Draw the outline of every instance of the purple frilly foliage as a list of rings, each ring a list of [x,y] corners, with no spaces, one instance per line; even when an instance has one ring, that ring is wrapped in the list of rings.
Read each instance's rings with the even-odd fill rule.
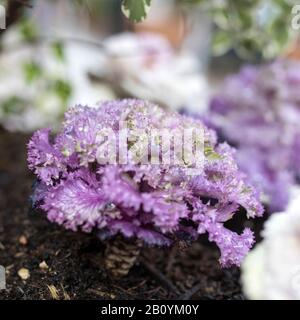
[[[268,206],[270,212],[284,210],[289,200],[289,191],[291,186],[297,183],[300,166],[300,62],[288,60],[279,60],[269,64],[260,66],[246,66],[238,73],[227,78],[219,93],[211,101],[210,110],[205,122],[210,127],[216,129],[220,136],[225,138],[228,142],[238,148],[237,161],[240,167],[249,177],[251,183],[257,187],[263,195],[262,199]]]
[[[166,111],[151,103],[139,100],[124,100],[105,102],[93,107],[77,106],[72,108],[66,113],[61,132],[56,137],[52,137],[48,129],[39,130],[33,136],[28,145],[28,158],[29,168],[38,176],[38,183],[33,195],[35,205],[45,211],[49,220],[74,231],[81,230],[85,232],[97,231],[100,238],[105,239],[121,233],[124,237],[140,239],[149,245],[168,246],[179,240],[190,242],[196,240],[201,234],[208,233],[209,239],[217,244],[221,253],[220,263],[224,266],[239,265],[255,241],[252,233],[248,228],[240,235],[224,227],[224,223],[244,209],[249,217],[261,216],[263,212],[257,192],[245,179],[245,175],[241,172],[236,164],[234,150],[225,143],[218,145],[214,131],[207,129],[201,121]],[[111,127],[116,134],[120,128],[120,120],[127,121],[131,128],[150,129],[163,129],[201,127],[204,131],[204,158],[203,169],[197,174],[189,175],[189,164],[179,166],[172,164],[140,164],[133,161],[130,157],[125,164],[103,164],[97,157],[97,152],[103,142],[97,135],[104,128]]]

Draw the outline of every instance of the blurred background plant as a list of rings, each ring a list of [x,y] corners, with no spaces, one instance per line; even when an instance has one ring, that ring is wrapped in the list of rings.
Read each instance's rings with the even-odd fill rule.
[[[248,299],[259,300],[300,300],[300,259],[299,250],[300,212],[299,208],[300,202],[300,191],[298,187],[294,187],[291,191],[293,195],[289,205],[284,212],[277,213],[271,216],[265,224],[262,234],[264,239],[254,249],[247,257],[242,266],[242,281],[243,289]]]
[[[175,97],[190,95],[191,87],[197,87],[196,92],[189,100],[200,101],[198,106],[194,104],[192,109],[198,108],[201,113],[204,109],[203,104],[207,104],[209,92],[207,88],[205,73],[209,68],[209,62],[213,56],[223,56],[229,52],[223,59],[223,66],[228,64],[227,56],[232,57],[234,51],[241,59],[258,61],[273,58],[284,53],[292,47],[296,36],[290,22],[293,0],[242,1],[232,0],[110,0],[83,0],[69,1],[55,0],[33,1],[10,0],[0,2],[7,7],[7,29],[1,32],[1,46],[0,67],[2,83],[7,83],[0,91],[0,116],[2,125],[10,130],[30,131],[42,126],[53,125],[59,122],[61,116],[67,107],[75,103],[87,103],[92,104],[99,100],[118,97],[120,85],[109,81],[98,81],[100,77],[90,77],[97,70],[102,78],[108,52],[104,50],[103,41],[107,36],[125,31],[154,33],[164,36],[173,48],[174,53],[188,52],[198,62],[193,66],[194,71],[187,69],[172,73],[176,80],[177,85],[170,86],[173,77],[159,77],[165,81],[162,88],[169,88],[164,91]],[[157,96],[157,90],[145,90],[151,81],[155,83],[158,79],[146,80],[147,67],[139,72],[136,68],[134,86],[122,94],[139,97],[164,103],[165,99]],[[198,80],[191,84],[183,74],[198,73]],[[133,66],[128,68],[122,79],[128,79],[127,75],[134,70]],[[184,101],[176,104],[177,109],[192,103]],[[177,67],[180,60],[174,60],[173,65]],[[119,58],[124,58],[121,53],[124,48],[118,52]],[[163,74],[168,74],[166,69]],[[140,54],[138,48],[136,54]]]
[[[248,59],[260,57],[264,59],[274,58],[289,46],[291,38],[295,37],[295,33],[290,25],[291,15],[291,8],[298,2],[294,0],[246,0],[242,1],[236,0],[176,0],[175,2],[186,11],[194,11],[197,5],[206,15],[210,16],[214,26],[214,30],[212,46],[214,55],[221,55],[233,48],[240,57]],[[125,13],[132,21],[140,21],[147,17],[147,13],[151,8],[151,0],[123,0],[123,7],[126,8]]]
[[[0,90],[0,121],[3,127],[12,131],[31,131],[44,126],[49,126],[55,129],[68,106],[78,103],[95,103],[102,95],[106,98],[111,98],[112,94],[109,90],[103,89],[90,81],[87,70],[93,68],[97,63],[97,58],[99,54],[99,47],[90,40],[93,36],[86,25],[86,19],[80,19],[80,16],[87,17],[87,13],[83,13],[69,1],[41,1],[37,2],[7,1],[7,29],[1,33],[0,77],[3,84]],[[78,31],[74,40],[73,32],[76,24]],[[66,16],[71,18],[64,22]]]
[[[290,42],[296,35],[290,24],[291,16],[291,9],[296,0],[247,0],[243,1],[233,0],[215,0],[211,1],[201,0],[179,0],[179,2],[188,4],[193,3],[199,5],[211,15],[214,25],[213,44],[212,46],[214,55],[221,55],[233,48],[238,55],[246,59],[260,58],[265,59],[270,59],[274,58],[284,50],[288,49]]]
[[[207,123],[217,130],[219,135],[228,142],[238,148],[237,158],[239,165],[248,175],[253,183],[262,191],[264,202],[268,207],[268,213],[280,211],[285,209],[290,200],[290,189],[295,185],[299,185],[299,177],[300,132],[299,127],[300,115],[299,111],[300,101],[299,87],[300,83],[300,66],[299,62],[284,59],[259,66],[245,66],[239,72],[228,77],[224,82],[219,91],[211,100],[209,111],[205,116]]]
[[[169,48],[171,60],[164,59],[164,63],[147,63],[139,70],[135,65],[140,58],[147,60],[153,54],[143,50],[142,45],[135,46],[134,32],[130,41],[123,41],[125,48],[115,50],[110,48],[111,40],[103,41],[106,37],[124,30],[132,30],[133,32],[156,31],[146,27],[137,27],[125,18],[121,10],[120,1],[63,1],[59,0],[31,1],[13,1],[6,1],[8,19],[7,28],[1,35],[0,69],[2,82],[6,84],[0,91],[0,121],[3,127],[11,131],[32,131],[38,128],[48,126],[55,129],[61,120],[61,116],[69,106],[76,104],[93,104],[100,100],[126,96],[145,98],[161,103],[167,107],[178,109],[192,103],[194,108],[200,108],[207,104],[206,82],[200,72],[200,64],[192,52],[181,55],[180,43],[175,44],[171,36],[166,39],[161,38],[159,43]],[[165,12],[174,12],[174,2],[169,0]],[[156,55],[160,62],[163,54],[163,49]],[[121,69],[121,61],[130,67]],[[166,100],[173,102],[166,106]],[[162,36],[165,28],[161,26]],[[147,48],[152,51],[151,45]],[[136,19],[131,15],[131,19]]]
[[[2,52],[0,60],[1,82],[6,84],[0,88],[0,101],[1,105],[0,114],[2,124],[8,129],[25,131],[34,129],[42,124],[49,125],[57,118],[61,116],[72,94],[72,84],[66,72],[64,47],[62,43],[58,41],[53,41],[48,44],[40,44],[37,42],[39,35],[38,30],[34,24],[24,17],[2,37]]]

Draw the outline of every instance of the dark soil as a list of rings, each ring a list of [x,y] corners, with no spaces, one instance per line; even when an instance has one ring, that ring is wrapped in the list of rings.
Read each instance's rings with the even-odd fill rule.
[[[180,248],[168,249],[147,248],[143,250],[142,258],[125,279],[114,280],[109,277],[103,267],[102,258],[104,249],[104,245],[91,235],[71,232],[47,221],[42,213],[30,209],[29,195],[34,178],[28,170],[26,164],[26,147],[29,137],[19,134],[11,134],[0,130],[0,262],[6,269],[7,289],[0,291],[0,299],[244,299],[239,282],[239,271],[235,268],[222,270],[218,263],[218,250],[204,241],[195,244],[183,252]],[[30,276],[26,281],[21,279],[17,272],[23,267],[29,270]],[[49,268],[42,268],[38,265],[44,260]]]

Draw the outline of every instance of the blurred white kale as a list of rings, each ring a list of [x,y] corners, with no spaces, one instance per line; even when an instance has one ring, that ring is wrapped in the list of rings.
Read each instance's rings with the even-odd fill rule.
[[[112,98],[113,94],[109,89],[91,83],[87,72],[94,67],[97,62],[99,51],[75,42],[63,42],[54,37],[50,37],[39,34],[37,25],[28,20],[22,20],[7,30],[1,40],[2,50],[0,57],[0,78],[2,84],[0,88],[0,123],[6,130],[29,132],[44,127],[49,127],[56,129],[59,124],[66,109],[75,103],[81,103],[85,104],[94,103],[102,99]]]
[[[246,258],[242,266],[242,282],[244,291],[247,297],[254,300],[258,300],[262,299],[267,300],[281,300],[300,299],[300,188],[292,190],[291,202],[286,211],[287,212],[276,213],[272,215],[266,223],[263,233],[264,240],[259,244],[255,248]]]
[[[152,101],[158,103],[167,108],[175,110],[184,109],[192,111],[202,111],[207,108],[208,100],[208,93],[206,80],[200,71],[199,61],[194,55],[189,52],[176,51],[165,38],[157,34],[149,33],[132,33],[126,32],[111,37],[105,40],[104,44],[106,55],[102,66],[102,70],[99,70],[100,77],[105,81],[109,82],[116,90],[119,95],[135,97]]]

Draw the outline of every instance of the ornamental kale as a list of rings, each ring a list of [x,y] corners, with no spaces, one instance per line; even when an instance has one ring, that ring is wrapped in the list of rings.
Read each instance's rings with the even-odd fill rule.
[[[214,131],[208,129],[198,120],[165,111],[157,106],[145,101],[125,99],[127,100],[105,102],[93,107],[79,106],[70,109],[66,114],[61,133],[52,138],[48,129],[39,130],[33,136],[28,145],[28,158],[29,168],[38,176],[38,183],[33,195],[34,204],[46,212],[48,219],[74,231],[81,230],[85,232],[96,230],[101,239],[113,238],[121,235],[125,238],[136,239],[150,245],[168,246],[177,241],[185,241],[189,243],[198,238],[200,234],[208,233],[209,239],[217,244],[221,252],[220,264],[225,267],[239,265],[254,241],[252,232],[247,228],[240,236],[223,225],[243,207],[249,217],[261,216],[263,211],[256,192],[245,180],[245,177],[236,164],[234,150],[225,143],[218,145]],[[173,142],[169,150],[163,147],[162,139],[155,135],[150,155],[159,160],[158,164],[149,163],[140,157],[142,150],[150,150],[146,135],[156,130],[171,130],[175,128],[180,132],[192,128],[203,130],[203,158],[202,168],[195,167],[195,163],[190,161],[163,163],[162,159],[168,151],[176,159],[177,153]],[[128,152],[126,161],[122,161],[119,153],[114,164],[111,158],[103,158],[111,150],[102,132],[109,132],[110,136],[121,133],[121,124],[126,122],[130,131],[126,139]],[[138,136],[133,133],[135,129],[142,130]],[[115,144],[120,149],[120,139]],[[200,141],[193,142],[193,147]]]
[[[205,78],[199,71],[200,66],[198,57],[190,52],[183,50],[175,50],[167,39],[158,34],[145,32],[139,33],[124,32],[107,38],[104,42],[105,54],[100,74],[94,74],[100,76],[103,81],[108,84],[117,96],[135,97],[140,99],[149,100],[172,110],[178,110],[185,108],[192,110],[206,109],[208,102],[208,92]]]
[[[290,187],[296,183],[300,167],[300,89],[300,63],[281,60],[261,67],[249,66],[243,68],[239,74],[229,77],[225,83],[220,93],[212,99],[208,121],[213,127],[218,129],[221,135],[228,141],[239,148],[237,160],[242,170],[246,172],[252,180],[252,183],[263,191],[265,200],[269,207],[270,211],[276,211],[283,210],[288,203]]]

